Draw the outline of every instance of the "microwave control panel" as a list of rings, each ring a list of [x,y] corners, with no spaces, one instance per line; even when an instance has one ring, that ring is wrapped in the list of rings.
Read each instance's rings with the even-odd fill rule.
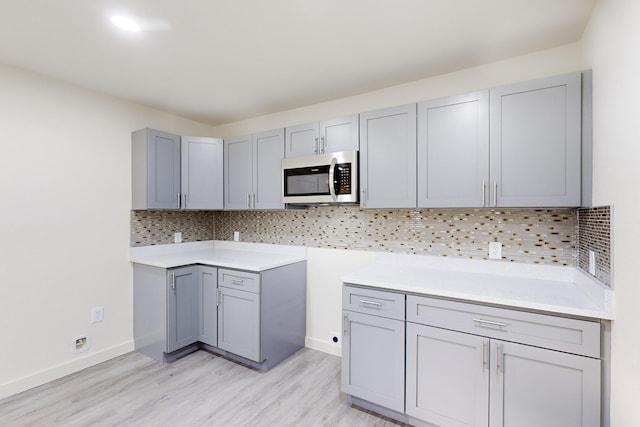
[[[343,194],[351,194],[351,163],[336,164],[336,176],[335,180],[336,186],[336,194],[340,195]]]

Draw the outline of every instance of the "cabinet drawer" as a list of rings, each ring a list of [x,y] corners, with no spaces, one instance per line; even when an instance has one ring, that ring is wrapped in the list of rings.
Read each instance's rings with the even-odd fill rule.
[[[343,286],[343,309],[363,313],[370,314],[393,319],[404,320],[405,316],[405,294],[348,286]]]
[[[600,322],[572,319],[555,316],[512,310],[418,296],[407,295],[407,321],[420,324],[469,333],[477,335],[567,352],[596,358],[600,357]]]
[[[260,274],[242,271],[219,268],[218,271],[218,286],[237,289],[255,293],[260,293]]]

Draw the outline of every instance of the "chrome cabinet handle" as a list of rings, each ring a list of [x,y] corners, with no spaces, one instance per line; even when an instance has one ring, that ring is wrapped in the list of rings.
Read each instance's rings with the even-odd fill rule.
[[[318,137],[315,137],[314,140],[314,152],[315,154],[319,154],[319,150]]]
[[[359,300],[361,304],[373,306],[373,308],[381,309],[382,307],[382,303],[365,300]]]
[[[247,208],[250,209],[251,207],[251,194],[249,193],[247,193]]]
[[[221,300],[221,289],[219,288],[217,288],[216,297],[216,306],[220,306]]]
[[[496,207],[497,207],[497,191],[498,185],[496,180],[494,180],[494,184],[493,201],[493,206]]]
[[[485,198],[486,188],[486,184],[484,180],[483,179],[482,186],[482,207],[485,207],[486,202]]]
[[[185,208],[187,207],[187,193],[184,193],[183,196],[184,203],[183,203],[182,207]]]
[[[482,364],[482,369],[484,370],[486,366],[486,342],[484,339],[482,342]]]
[[[501,359],[500,350],[500,346],[497,342],[495,345],[495,363],[496,375],[498,375],[499,377],[501,365],[500,357]]]
[[[348,316],[345,312],[343,315],[343,333],[345,336],[348,335]]]
[[[366,207],[367,196],[367,192],[366,188],[362,187],[362,206],[365,207]]]
[[[483,319],[474,318],[471,320],[478,323],[492,325],[492,326],[507,327],[508,325],[509,324],[499,322],[491,321]]]
[[[323,137],[322,135],[321,140],[322,153],[325,153],[326,149],[326,143],[324,135]]]
[[[177,207],[180,208],[181,202],[181,195],[179,191],[177,194]]]
[[[252,199],[253,203],[252,204],[252,208],[255,209],[256,205],[256,195],[254,192],[252,195]]]
[[[231,279],[231,283],[237,285],[243,285],[244,283],[245,282],[241,279]]]
[[[175,290],[175,272],[170,272],[170,283],[172,290]]]

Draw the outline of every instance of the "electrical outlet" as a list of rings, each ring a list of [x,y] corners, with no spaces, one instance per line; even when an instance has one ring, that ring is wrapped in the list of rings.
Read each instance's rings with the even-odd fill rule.
[[[595,276],[596,272],[596,263],[595,252],[591,250],[589,250],[589,273],[594,276]]]
[[[239,231],[234,231],[233,240],[237,242],[238,241],[240,240],[240,235]]]
[[[489,245],[489,258],[492,259],[501,259],[502,257],[502,247],[500,242],[490,242]]]
[[[182,243],[182,233],[180,232],[176,232],[174,235],[174,243]]]
[[[104,308],[102,307],[94,307],[92,310],[91,319],[91,323],[95,323],[102,322],[104,319]]]
[[[339,332],[330,332],[330,343],[333,345],[339,345],[341,340],[341,336]]]

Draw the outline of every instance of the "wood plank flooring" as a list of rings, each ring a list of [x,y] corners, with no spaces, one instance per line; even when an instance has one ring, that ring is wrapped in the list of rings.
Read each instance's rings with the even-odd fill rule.
[[[392,426],[403,425],[347,405],[345,394],[340,393],[340,358],[306,348],[266,373],[262,373],[205,351],[198,351],[170,364],[162,365],[138,353],[130,353],[9,398],[0,401],[0,426],[201,426]]]

